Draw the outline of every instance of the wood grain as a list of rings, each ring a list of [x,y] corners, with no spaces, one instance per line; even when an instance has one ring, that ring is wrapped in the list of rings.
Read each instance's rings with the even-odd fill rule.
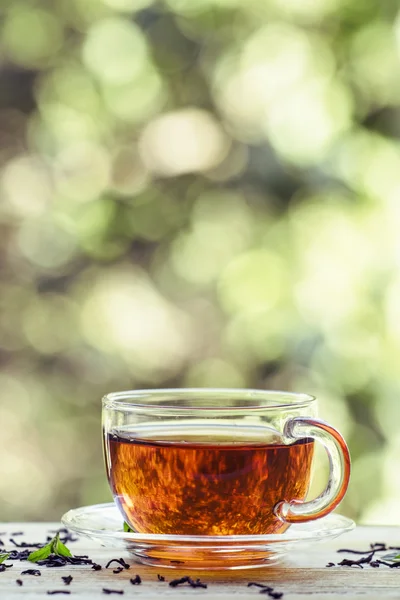
[[[170,598],[193,598],[202,597],[208,600],[258,597],[258,588],[247,588],[247,582],[254,581],[270,585],[277,591],[284,593],[283,600],[303,600],[308,597],[330,600],[339,598],[349,600],[357,599],[400,598],[400,570],[383,567],[378,569],[341,567],[326,568],[328,562],[338,563],[345,555],[337,553],[337,549],[345,547],[363,550],[368,548],[370,543],[383,542],[389,545],[400,546],[400,527],[357,527],[354,531],[330,542],[317,544],[311,548],[305,547],[279,565],[264,568],[241,571],[191,572],[174,569],[156,569],[135,563],[130,555],[117,550],[103,548],[84,538],[69,545],[74,554],[87,554],[95,561],[104,566],[111,558],[123,556],[131,565],[130,569],[114,575],[111,568],[95,572],[88,566],[56,568],[41,568],[42,577],[21,575],[21,571],[33,566],[27,563],[15,561],[13,567],[0,574],[0,600],[13,600],[22,597],[26,600],[36,600],[47,598],[70,598],[74,600],[83,600],[107,598],[132,597],[155,600],[162,596]],[[13,523],[0,525],[1,538],[7,549],[12,549],[8,539],[12,532],[24,531],[25,535],[15,538],[21,541],[45,541],[48,532],[59,527],[57,523]],[[200,577],[208,585],[208,589],[192,589],[188,587],[171,588],[167,582],[183,575],[190,575],[194,578]],[[125,591],[123,596],[116,595],[106,596],[102,591],[103,587]],[[49,596],[46,592],[53,590],[68,590],[72,594]],[[138,573],[142,579],[142,584],[134,586],[128,581]],[[73,580],[70,586],[66,587],[60,577],[72,574]],[[23,579],[23,587],[18,587],[15,579]],[[165,577],[165,582],[158,581],[157,572]]]

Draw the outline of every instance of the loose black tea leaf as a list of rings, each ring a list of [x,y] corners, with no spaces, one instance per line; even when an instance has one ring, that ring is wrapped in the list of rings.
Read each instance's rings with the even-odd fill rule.
[[[65,557],[65,560],[71,564],[93,564],[93,561],[86,555],[77,555],[73,556]]]
[[[73,556],[69,557],[65,556],[58,556],[53,554],[46,558],[47,559],[37,561],[37,564],[41,566],[45,566],[49,568],[62,567],[69,565],[94,565],[95,563],[85,555],[86,556]]]
[[[189,578],[188,576],[184,576],[184,577],[170,581],[169,584],[170,587],[176,587],[183,584],[187,583]]]
[[[19,548],[40,548],[44,547],[44,544],[42,543],[38,543],[20,542],[22,543],[17,542],[12,538],[9,539],[10,543]]]
[[[28,575],[37,576],[41,576],[41,571],[37,569],[29,569],[22,572],[21,571],[21,575]]]
[[[107,595],[114,594],[122,595],[125,593],[121,590],[116,590],[104,588],[103,587],[102,592],[105,594],[109,594]]]
[[[24,532],[20,531],[16,532],[11,533],[11,536],[15,537],[16,536],[24,535]]]
[[[130,579],[130,583],[133,585],[137,585],[142,583],[141,577],[137,574],[136,574],[135,578]]]
[[[123,567],[118,567],[112,571],[114,572],[112,573],[117,574],[123,571],[124,570]]]
[[[22,586],[23,585],[23,581],[21,579],[17,579],[16,582],[18,586]]]
[[[57,568],[75,565],[90,565],[93,570],[102,570],[101,566],[93,561],[86,555],[79,555],[73,556],[69,550],[58,536],[64,530],[59,530],[48,544],[17,543],[14,539],[14,546],[22,549],[15,549],[8,552],[0,553],[4,563],[7,559],[23,561],[29,560],[47,568]],[[26,575],[41,576],[42,572],[38,569],[28,569],[20,573]],[[12,564],[3,564],[0,560],[0,572],[4,572],[8,568],[12,567]],[[66,586],[72,582],[72,575],[61,577]],[[122,564],[124,569],[130,566],[121,558],[118,564]],[[55,590],[54,593],[67,593],[66,590]],[[32,553],[30,549],[35,545],[38,549]]]
[[[353,567],[355,566],[360,568],[363,569],[363,565],[361,564],[357,561],[353,561],[348,559],[344,559],[344,560],[337,564],[340,566],[346,566]]]
[[[130,565],[122,558],[118,558],[120,559],[112,559],[106,564],[105,568],[109,568],[112,563],[115,562],[125,569],[129,569],[130,567]]]
[[[382,560],[378,560],[379,564],[381,564],[389,567],[390,568],[399,568],[400,566],[400,562],[396,562],[390,563],[387,562]]]
[[[165,577],[159,574],[157,574],[157,577],[159,581],[163,582],[165,581]]]
[[[341,566],[357,566],[363,568],[363,565],[366,564],[370,563],[373,557],[375,552],[373,550],[368,556],[364,557],[362,557],[358,560],[344,559],[337,565]]]
[[[30,553],[30,551],[28,550],[16,551],[18,550],[12,550],[8,553],[10,554],[10,559],[14,560],[18,560],[22,561],[27,560],[28,556]]]
[[[346,558],[336,564],[330,562],[325,566],[330,567],[335,566],[354,567],[362,568],[367,567],[378,568],[382,565],[391,568],[400,568],[400,555],[395,552],[391,554],[386,554],[379,559],[376,555],[379,553],[386,552],[389,550],[394,550],[399,551],[399,547],[388,546],[384,543],[380,542],[378,543],[371,543],[369,550],[360,550],[345,548],[337,550],[338,553],[345,553],[362,556],[358,559],[354,559]],[[392,562],[385,562],[387,561],[394,561]]]
[[[249,582],[246,587],[256,587],[260,588],[259,593],[261,594],[265,594],[269,597],[275,600],[279,600],[284,596],[283,592],[278,592],[274,591],[274,588],[270,586],[256,582]]]
[[[47,591],[47,594],[50,595],[59,595],[57,594],[63,595],[67,595],[71,594],[71,592],[66,590],[55,590],[53,591]]]
[[[347,553],[361,555],[366,554],[370,554],[371,552],[371,550],[371,549],[364,551],[355,550],[349,549],[340,549],[336,551],[339,553]],[[377,549],[373,550],[372,551],[374,553],[378,551]]]
[[[64,558],[65,557],[61,557],[51,554],[50,556],[42,560],[38,560],[37,563],[38,565],[47,567],[48,568],[64,567],[67,564]]]
[[[194,582],[189,576],[188,580],[188,584],[193,588],[200,588],[207,589],[207,584],[204,583],[199,580],[201,579],[197,578]]]
[[[184,577],[170,581],[168,585],[175,588],[176,587],[187,583],[190,587],[195,588],[202,588],[206,589],[208,585],[200,581],[200,579],[193,580],[192,578],[188,576],[184,576]]]

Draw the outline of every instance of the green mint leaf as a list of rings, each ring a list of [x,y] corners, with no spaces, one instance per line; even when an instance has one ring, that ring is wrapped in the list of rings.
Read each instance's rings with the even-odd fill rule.
[[[123,529],[124,532],[134,533],[134,532],[126,522],[124,522]]]
[[[43,560],[49,557],[52,552],[51,546],[51,542],[45,546],[37,550],[30,553],[27,559],[31,562],[38,562],[39,560]]]
[[[72,555],[69,549],[60,541],[59,537],[59,533],[57,533],[53,541],[53,553],[57,555],[67,557],[71,557]]]
[[[71,557],[72,555],[69,549],[60,541],[58,532],[53,539],[47,544],[43,547],[29,554],[28,560],[32,562],[37,562],[43,560],[47,558],[52,554],[59,555],[57,556]]]
[[[4,562],[9,559],[10,554],[8,553],[1,553],[0,556],[0,564]]]
[[[400,561],[400,554],[397,554],[391,558],[391,560],[396,561]]]
[[[394,553],[387,554],[381,557],[384,560],[388,561],[399,562],[400,560],[400,554],[396,553],[398,552],[392,552]]]

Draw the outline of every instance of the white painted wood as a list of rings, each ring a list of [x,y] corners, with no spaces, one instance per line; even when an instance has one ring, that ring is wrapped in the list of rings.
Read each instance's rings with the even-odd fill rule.
[[[330,542],[317,544],[313,547],[300,549],[278,566],[243,571],[214,573],[197,571],[192,573],[173,569],[159,569],[143,566],[134,562],[132,556],[119,550],[103,548],[85,538],[68,545],[74,554],[86,554],[103,566],[112,558],[123,556],[132,567],[118,574],[113,574],[111,569],[95,572],[88,566],[57,568],[41,568],[42,577],[19,575],[23,570],[37,566],[26,562],[14,561],[13,567],[0,574],[0,600],[37,600],[53,598],[70,598],[76,600],[131,598],[135,597],[150,600],[157,600],[162,596],[168,598],[206,598],[210,600],[230,600],[234,598],[268,597],[260,594],[258,588],[247,588],[247,582],[256,581],[272,585],[276,591],[284,593],[283,600],[303,600],[308,597],[332,600],[344,597],[348,600],[359,599],[375,600],[380,597],[400,598],[400,570],[382,567],[378,569],[366,568],[325,568],[328,562],[339,562],[344,555],[337,554],[336,549],[345,547],[367,549],[370,543],[383,542],[389,545],[400,546],[400,527],[358,527],[352,532]],[[24,531],[25,535],[15,539],[22,541],[44,542],[49,531],[60,527],[59,523],[12,523],[0,525],[0,538],[4,543],[6,549],[13,549],[8,539],[13,532]],[[190,574],[208,584],[208,589],[170,588],[167,581],[185,574]],[[125,591],[124,595],[105,595],[102,591],[103,587]],[[69,590],[71,595],[46,595],[50,590]],[[138,574],[142,577],[142,584],[133,586],[128,580]],[[67,587],[61,579],[61,575],[73,575],[72,584]],[[166,582],[159,582],[156,577],[158,572],[166,578]],[[16,579],[23,579],[23,587],[17,586]]]

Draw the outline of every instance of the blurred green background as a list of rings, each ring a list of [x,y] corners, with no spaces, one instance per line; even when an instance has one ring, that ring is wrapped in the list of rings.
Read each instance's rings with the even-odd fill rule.
[[[338,427],[349,442],[353,460],[352,483],[339,511],[364,523],[400,523],[400,426],[400,15],[397,0],[4,0],[0,4],[0,177],[1,202],[0,341],[1,438],[0,520],[57,519],[70,507],[110,500],[103,465],[100,428],[100,397],[107,392],[133,388],[199,386],[272,388],[313,393],[320,399],[320,415]],[[318,461],[315,488],[323,485],[327,466]]]

